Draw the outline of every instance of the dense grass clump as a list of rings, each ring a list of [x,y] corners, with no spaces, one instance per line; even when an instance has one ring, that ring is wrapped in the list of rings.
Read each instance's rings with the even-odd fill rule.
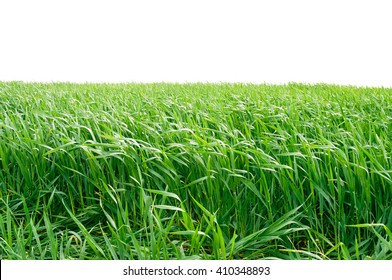
[[[6,259],[310,259],[392,259],[392,89],[292,84],[284,86],[229,84],[129,84],[104,85],[43,84],[11,82],[0,85],[0,258]]]

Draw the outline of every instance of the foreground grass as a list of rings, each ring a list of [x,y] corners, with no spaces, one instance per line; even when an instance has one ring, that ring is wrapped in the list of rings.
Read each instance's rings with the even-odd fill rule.
[[[286,86],[227,84],[139,84],[117,85],[28,84],[0,82],[0,258],[5,259],[259,259],[266,258],[301,259],[392,259],[392,89],[361,88],[319,85],[312,86],[293,84]]]

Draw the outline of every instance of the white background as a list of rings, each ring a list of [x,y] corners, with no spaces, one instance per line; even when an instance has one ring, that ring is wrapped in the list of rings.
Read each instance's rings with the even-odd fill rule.
[[[23,279],[36,280],[54,280],[86,279],[103,280],[111,279],[116,280],[121,279],[126,280],[130,279],[171,280],[190,280],[194,279],[213,280],[238,280],[251,279],[284,280],[288,279],[293,280],[308,280],[353,279],[358,280],[381,279],[386,279],[390,273],[390,261],[286,261],[277,260],[273,261],[256,260],[246,261],[193,261],[189,260],[183,261],[93,261],[49,261],[2,261],[2,271],[1,275],[3,280]],[[164,267],[174,269],[179,267],[183,268],[184,273],[189,269],[207,269],[207,276],[123,276],[123,270],[129,266],[134,269],[147,267],[149,269],[163,269]],[[215,273],[219,267],[266,267],[270,267],[270,275],[247,276],[241,275],[220,275]]]
[[[392,87],[392,1],[388,0],[240,0],[236,1],[226,0],[136,0],[0,0],[0,81],[16,80],[49,82],[54,81],[87,82],[220,82],[285,83],[291,82],[348,84],[362,86],[377,86]]]

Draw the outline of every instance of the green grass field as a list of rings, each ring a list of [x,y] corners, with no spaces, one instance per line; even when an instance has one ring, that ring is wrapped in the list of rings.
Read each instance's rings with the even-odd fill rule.
[[[49,84],[2,82],[0,90],[0,259],[309,259],[392,259],[392,89],[292,84],[283,86],[234,84]]]

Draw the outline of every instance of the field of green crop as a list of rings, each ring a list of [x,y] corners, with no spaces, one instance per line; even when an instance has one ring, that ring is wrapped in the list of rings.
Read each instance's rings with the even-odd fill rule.
[[[0,259],[305,259],[392,259],[392,89],[292,84],[283,86],[238,84],[50,84],[3,82],[0,86]]]

